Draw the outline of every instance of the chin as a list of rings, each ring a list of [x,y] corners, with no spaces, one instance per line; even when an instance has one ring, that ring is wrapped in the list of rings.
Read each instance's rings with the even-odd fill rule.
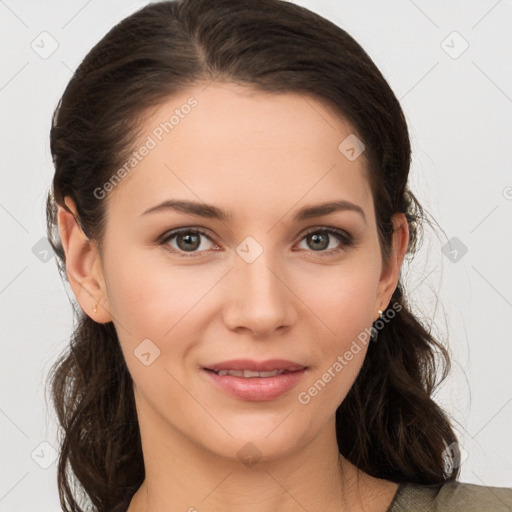
[[[280,421],[263,421],[254,423],[253,421],[241,422],[229,426],[225,424],[226,429],[233,437],[229,437],[223,430],[222,439],[217,437],[213,444],[211,439],[205,442],[211,451],[224,458],[241,462],[249,467],[257,462],[263,463],[270,462],[287,457],[302,445],[308,443],[314,435],[310,432],[301,434],[298,430],[296,424],[284,425],[288,420],[280,424],[288,413],[280,415]]]

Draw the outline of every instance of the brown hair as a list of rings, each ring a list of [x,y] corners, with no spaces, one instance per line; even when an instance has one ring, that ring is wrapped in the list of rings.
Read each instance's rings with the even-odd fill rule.
[[[66,208],[64,198],[69,195],[77,205],[78,219],[86,235],[101,245],[107,201],[98,200],[93,191],[109,180],[130,154],[148,108],[159,105],[189,86],[217,79],[244,85],[270,93],[295,92],[312,95],[333,107],[351,125],[365,145],[383,260],[389,256],[393,213],[405,213],[410,231],[409,253],[414,253],[424,211],[407,186],[411,152],[407,126],[399,102],[372,60],[351,36],[334,24],[304,8],[281,0],[185,0],[152,3],[118,23],[87,55],[71,79],[55,111],[49,141],[56,171],[47,203],[48,236],[58,257],[59,269],[64,279],[65,257],[56,226],[57,204]],[[430,396],[450,367],[448,352],[410,311],[400,281],[390,302],[397,306],[395,317],[380,331],[377,342],[370,343],[364,364],[348,395],[335,413],[339,452],[363,471],[388,480],[433,484],[457,478],[458,467],[446,471],[445,448],[457,441],[449,420]],[[77,325],[68,349],[55,364],[50,375],[52,398],[63,433],[58,469],[58,484],[61,503],[65,511],[81,511],[79,493],[99,511],[107,511],[135,493],[145,476],[140,437],[131,380],[113,324],[97,324],[77,308]]]

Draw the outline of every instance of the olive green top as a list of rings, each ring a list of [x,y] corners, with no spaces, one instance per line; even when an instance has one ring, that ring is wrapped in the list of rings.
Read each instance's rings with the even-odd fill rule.
[[[483,486],[455,481],[451,481],[443,484],[431,485],[422,485],[410,483],[400,483],[393,500],[386,512],[512,512],[512,488]]]

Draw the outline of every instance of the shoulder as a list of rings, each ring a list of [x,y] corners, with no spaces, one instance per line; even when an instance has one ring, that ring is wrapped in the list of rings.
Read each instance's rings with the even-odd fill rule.
[[[491,487],[453,481],[442,484],[432,485],[423,485],[404,482],[400,484],[393,500],[386,512],[483,512],[510,512],[512,508],[512,488],[496,487]]]

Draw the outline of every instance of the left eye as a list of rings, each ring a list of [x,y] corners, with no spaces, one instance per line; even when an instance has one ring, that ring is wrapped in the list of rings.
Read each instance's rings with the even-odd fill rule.
[[[179,252],[181,251],[187,253],[202,252],[211,248],[215,245],[207,235],[201,231],[186,229],[188,230],[175,231],[162,240],[162,244],[168,244],[174,249],[170,252]],[[210,242],[205,244],[202,242],[201,237],[205,238]],[[177,247],[173,246],[170,242],[175,240]],[[201,249],[201,251],[197,250]]]
[[[346,234],[344,232],[332,229],[317,229],[307,233],[302,239],[309,246],[305,249],[315,252],[327,252],[329,253],[333,251],[340,250],[344,246],[350,246],[352,243],[352,239]],[[337,243],[331,244],[333,238],[337,239]]]

